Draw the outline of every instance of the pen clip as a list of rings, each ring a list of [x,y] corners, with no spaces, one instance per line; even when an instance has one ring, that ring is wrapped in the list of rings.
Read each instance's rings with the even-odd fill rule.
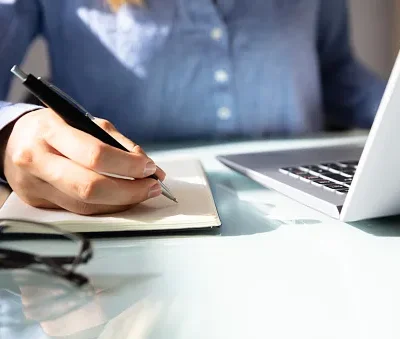
[[[92,120],[94,120],[94,117],[83,107],[72,98],[60,89],[46,80],[40,77],[36,78],[41,81],[63,98],[68,101],[79,110],[82,111],[85,116]]]

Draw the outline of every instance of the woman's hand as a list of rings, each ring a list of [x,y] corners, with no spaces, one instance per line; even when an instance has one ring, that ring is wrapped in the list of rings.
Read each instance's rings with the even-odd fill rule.
[[[146,177],[155,173],[162,181],[166,174],[156,166],[138,146],[118,132],[112,124],[105,120],[97,118],[95,122],[128,149],[131,153],[120,150],[105,144],[93,137],[66,124],[59,116],[49,109],[42,109],[25,114],[15,123],[5,148],[4,159],[4,174],[11,188],[27,203],[35,207],[50,208],[62,208],[78,214],[86,215],[115,212],[124,210],[135,204],[161,194],[161,187],[157,181]],[[109,173],[136,178],[142,180],[132,180],[117,179],[99,174],[99,172]]]

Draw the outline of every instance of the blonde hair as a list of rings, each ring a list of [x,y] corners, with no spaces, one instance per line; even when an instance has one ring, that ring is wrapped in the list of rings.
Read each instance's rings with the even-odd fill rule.
[[[119,8],[123,5],[128,3],[131,4],[139,6],[144,6],[145,4],[145,0],[107,0],[110,6],[113,11],[118,11]]]

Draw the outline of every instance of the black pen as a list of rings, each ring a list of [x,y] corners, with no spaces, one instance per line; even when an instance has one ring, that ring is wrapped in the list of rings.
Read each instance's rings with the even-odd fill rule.
[[[70,97],[55,86],[43,79],[37,78],[31,74],[25,74],[19,67],[15,66],[10,71],[20,79],[25,87],[45,105],[50,108],[62,118],[65,122],[71,126],[89,134],[107,144],[121,150],[129,152],[129,151],[109,134],[106,132],[93,121],[94,117],[75,101]],[[162,188],[162,194],[169,199],[175,202],[177,202],[171,191],[167,188],[165,184],[161,182],[157,176],[154,174],[149,177],[158,181]],[[127,177],[106,173],[101,173],[110,176],[125,179],[134,179]]]

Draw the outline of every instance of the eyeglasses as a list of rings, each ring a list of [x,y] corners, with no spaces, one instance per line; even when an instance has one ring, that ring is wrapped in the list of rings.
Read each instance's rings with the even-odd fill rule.
[[[75,272],[76,268],[79,264],[85,264],[93,257],[93,252],[91,244],[89,240],[79,234],[66,232],[60,228],[50,224],[22,219],[0,219],[0,241],[2,235],[14,234],[13,229],[17,230],[19,226],[26,227],[35,227],[34,234],[41,229],[45,229],[51,233],[60,236],[71,244],[78,246],[73,255],[67,256],[52,256],[36,254],[31,252],[26,252],[13,249],[0,247],[0,269],[28,269],[46,273],[50,273],[65,279],[78,286],[82,286],[88,283],[88,278],[81,274]]]

